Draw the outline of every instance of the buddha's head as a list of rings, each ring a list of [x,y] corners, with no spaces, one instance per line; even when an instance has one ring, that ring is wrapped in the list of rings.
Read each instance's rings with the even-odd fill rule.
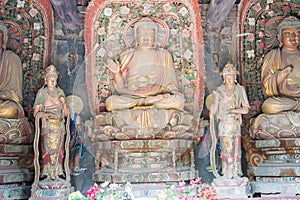
[[[156,23],[154,21],[147,17],[145,17],[138,21],[135,25],[135,34],[137,45],[138,47],[145,48],[151,48],[155,47],[157,32],[158,27]]]
[[[291,50],[297,50],[300,44],[300,21],[298,18],[291,16],[283,19],[282,22],[278,25],[277,29],[278,35],[278,39],[280,43],[280,46],[284,46],[286,49]]]

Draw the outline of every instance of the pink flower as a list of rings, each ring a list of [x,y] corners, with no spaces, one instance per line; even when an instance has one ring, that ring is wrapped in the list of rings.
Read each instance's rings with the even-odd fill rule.
[[[206,184],[204,184],[204,188],[207,189],[211,188],[210,187],[210,185]]]
[[[178,186],[181,187],[185,186],[187,184],[183,181],[182,181],[178,183]]]
[[[171,6],[169,3],[167,3],[163,5],[163,7],[165,11],[166,12],[170,11],[172,7]]]
[[[98,28],[98,31],[97,31],[99,35],[105,35],[106,34],[105,29],[104,27],[102,27]]]
[[[257,12],[261,10],[261,6],[258,2],[257,4],[255,4],[254,8]]]
[[[260,21],[259,19],[259,23],[262,25],[265,25],[266,21],[265,19],[261,19]]]
[[[265,46],[264,43],[259,43],[258,46],[260,49],[264,49]]]
[[[121,5],[120,10],[122,14],[127,15],[130,11],[130,9],[126,6],[122,6]]]
[[[264,37],[264,33],[260,31],[258,34],[259,38],[263,38]]]
[[[34,8],[30,9],[29,13],[31,16],[32,17],[33,17],[39,12],[35,9]]]
[[[96,199],[96,195],[98,194],[99,189],[97,184],[95,183],[86,193],[86,194],[90,200],[95,200]]]
[[[40,42],[40,38],[38,37],[36,38],[35,38],[33,42],[35,46],[38,46]]]
[[[21,20],[22,18],[22,16],[18,14],[16,17],[17,20]]]
[[[203,183],[201,182],[201,178],[199,176],[198,178],[194,180],[190,180],[190,184],[195,185]]]
[[[248,41],[253,41],[254,39],[254,34],[253,33],[249,33],[247,37]]]
[[[273,11],[269,11],[271,12],[268,12],[268,14],[270,17],[274,16],[274,12]]]
[[[184,37],[186,37],[186,38],[190,36],[190,31],[188,29],[184,29],[182,32]]]

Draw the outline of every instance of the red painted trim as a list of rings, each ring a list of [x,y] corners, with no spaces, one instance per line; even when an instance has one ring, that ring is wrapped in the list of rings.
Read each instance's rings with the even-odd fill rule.
[[[44,68],[50,65],[51,61],[51,53],[52,45],[53,25],[53,14],[52,7],[49,1],[43,0],[35,0],[33,3],[34,7],[40,11],[43,17],[44,28],[45,38],[44,49],[45,47],[43,62],[43,68]],[[26,0],[27,2],[29,1],[27,0]]]

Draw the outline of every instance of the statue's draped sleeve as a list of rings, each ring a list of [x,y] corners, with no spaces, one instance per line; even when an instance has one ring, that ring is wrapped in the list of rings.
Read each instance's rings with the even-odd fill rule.
[[[34,107],[38,105],[42,105],[42,110],[44,110],[44,106],[46,99],[46,88],[42,87],[44,88],[39,89],[35,99],[34,106]]]
[[[174,93],[174,94],[178,92],[178,82],[176,73],[174,67],[172,56],[168,51],[161,49],[161,54],[164,56],[160,57],[165,60],[161,63],[164,63],[165,69],[164,71],[165,73],[164,77],[163,77],[165,81],[164,87],[165,87],[167,91],[166,92]]]
[[[261,79],[263,90],[266,96],[278,96],[279,94],[279,92],[277,82],[278,71],[281,70],[281,57],[280,48],[272,50],[265,56],[264,62],[262,66]]]
[[[122,73],[127,70],[128,65],[130,62],[134,54],[134,49],[130,49],[124,52],[120,55],[120,72]]]
[[[247,95],[245,90],[243,86],[239,85],[235,86],[238,88],[238,101],[241,101],[238,104],[239,106],[244,107],[250,108],[250,107]]]

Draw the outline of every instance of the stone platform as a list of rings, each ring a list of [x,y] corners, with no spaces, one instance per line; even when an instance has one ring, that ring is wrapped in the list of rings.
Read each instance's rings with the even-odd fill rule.
[[[102,180],[98,182],[101,182],[106,181],[115,183],[136,182],[169,182],[176,182],[184,180],[189,180],[194,179],[199,176],[198,175],[197,170],[196,172],[194,168],[189,168],[185,167],[187,168],[178,168],[174,171],[168,171],[162,172],[158,171],[150,172],[144,173],[146,172],[140,172],[138,169],[135,173],[131,172],[122,172],[116,173],[113,171],[108,169],[100,170],[94,173],[93,176],[93,180]]]
[[[124,183],[128,182],[135,183],[145,183],[166,182],[170,181],[175,182],[194,179],[199,176],[194,167],[194,140],[176,139],[163,140],[161,139],[150,139],[148,140],[127,140],[105,141],[92,144],[98,156],[95,160],[96,167],[102,164],[99,160],[107,161],[107,165],[95,171],[93,175],[93,180],[96,182],[103,182],[107,181],[117,183]]]
[[[248,167],[249,175],[253,177],[253,181],[251,183],[251,191],[252,195],[259,194],[262,196],[295,196],[300,194],[300,138],[281,138],[283,139],[261,140],[250,140],[251,148],[252,146],[253,151],[252,155],[258,162],[253,165]]]

